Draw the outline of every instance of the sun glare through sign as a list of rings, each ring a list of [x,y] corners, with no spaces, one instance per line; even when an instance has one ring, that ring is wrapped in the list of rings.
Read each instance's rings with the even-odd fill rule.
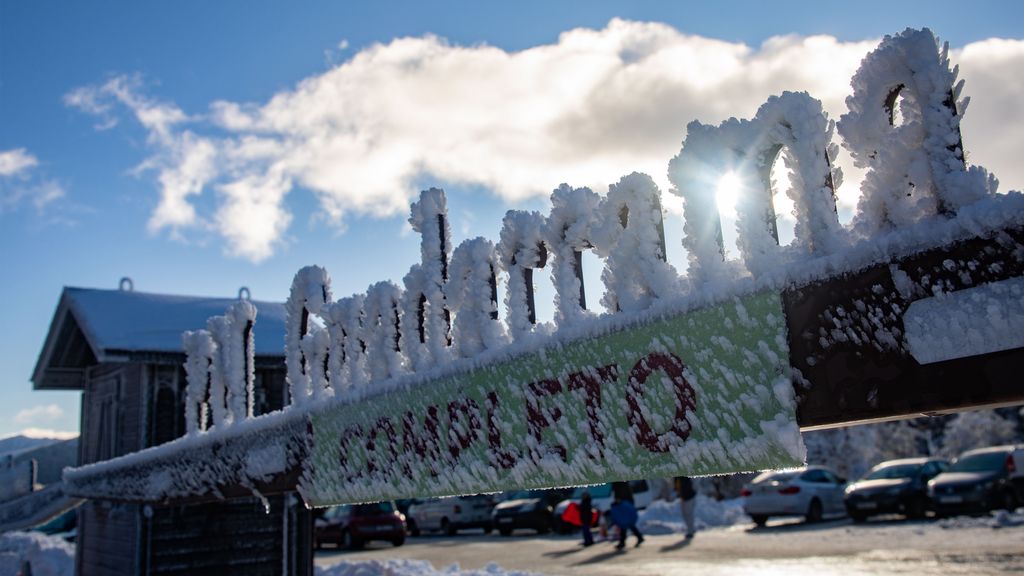
[[[730,171],[721,176],[718,182],[715,193],[717,206],[720,214],[730,219],[735,219],[737,201],[741,190],[741,181],[738,175],[734,172]]]

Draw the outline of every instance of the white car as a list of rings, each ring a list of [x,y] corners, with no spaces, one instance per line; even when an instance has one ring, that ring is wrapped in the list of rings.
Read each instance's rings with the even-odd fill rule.
[[[591,496],[593,509],[603,514],[608,511],[614,498],[611,483],[590,486],[582,486],[575,489],[570,498],[559,502],[554,509],[552,523],[558,533],[567,533],[570,527],[561,520],[563,514],[571,502],[579,505],[584,491],[589,492]],[[651,486],[656,482],[641,479],[628,482],[633,492],[633,502],[637,510],[644,509],[655,499],[656,495]]]
[[[414,503],[408,509],[406,515],[408,528],[411,535],[417,536],[424,531],[441,531],[448,535],[455,535],[460,529],[482,528],[486,534],[492,531],[492,512],[494,502],[490,495],[476,495],[434,499]]]
[[[1016,446],[1011,456],[1012,469],[1010,471],[1010,481],[1016,491],[1017,502],[1024,504],[1024,444]]]
[[[759,475],[742,490],[741,494],[744,498],[744,510],[758,526],[764,526],[770,516],[804,516],[808,522],[817,522],[827,515],[845,515],[844,496],[846,481],[827,468],[819,466],[810,466],[800,469],[766,472]]]

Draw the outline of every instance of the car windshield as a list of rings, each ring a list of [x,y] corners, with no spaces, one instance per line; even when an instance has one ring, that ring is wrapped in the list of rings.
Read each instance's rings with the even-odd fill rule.
[[[1006,454],[1002,452],[989,452],[983,453],[969,454],[959,459],[950,467],[948,471],[953,472],[985,472],[1001,470],[1005,464],[1006,460]]]
[[[572,495],[572,499],[581,499],[583,492],[589,492],[592,498],[606,498],[611,496],[612,491],[611,484],[602,484],[602,485],[583,487],[579,487],[575,489]]]
[[[901,464],[897,465],[889,465],[874,469],[863,478],[867,480],[892,479],[906,478],[911,477],[917,473],[921,469],[921,464]]]
[[[353,506],[353,516],[370,516],[384,514],[389,514],[395,511],[393,504],[390,502],[378,502],[380,503],[360,504]]]

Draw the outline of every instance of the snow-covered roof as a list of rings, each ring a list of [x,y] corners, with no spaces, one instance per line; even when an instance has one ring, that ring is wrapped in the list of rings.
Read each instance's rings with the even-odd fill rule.
[[[75,288],[66,288],[64,294],[70,309],[99,359],[109,353],[128,352],[160,352],[183,353],[181,337],[185,330],[205,329],[208,318],[222,314],[237,299],[198,297],[156,294],[131,291]],[[258,311],[256,326],[259,336],[256,340],[256,355],[283,356],[285,310],[282,303],[254,302]]]
[[[184,353],[181,339],[183,331],[205,329],[208,318],[222,314],[237,299],[172,295],[131,291],[65,287],[57,308],[33,377],[36,387],[54,387],[42,383],[48,369],[79,369],[81,364],[60,359],[70,345],[65,339],[83,338],[96,362],[122,361],[132,354],[145,353]],[[259,336],[255,341],[257,356],[284,356],[285,309],[282,303],[253,301],[259,311],[254,329]],[[75,387],[60,385],[55,387]]]

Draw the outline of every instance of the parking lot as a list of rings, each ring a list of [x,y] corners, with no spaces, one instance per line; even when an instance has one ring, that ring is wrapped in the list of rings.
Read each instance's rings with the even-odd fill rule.
[[[642,574],[684,575],[753,574],[819,575],[837,573],[851,575],[913,574],[950,576],[960,574],[1024,574],[1024,557],[1021,553],[1021,543],[1024,539],[1024,511],[1013,514],[999,513],[987,516],[907,521],[891,516],[856,524],[846,518],[813,524],[791,520],[771,520],[764,528],[748,523],[702,531],[689,541],[680,534],[648,534],[643,546],[617,552],[610,543],[599,543],[589,548],[580,547],[578,535],[537,535],[528,531],[518,531],[508,538],[474,529],[455,536],[434,535],[411,538],[402,547],[373,543],[357,553],[327,548],[317,553],[315,563],[321,568],[344,561],[354,562],[408,559],[426,560],[439,570],[457,563],[462,569],[481,569],[492,563],[504,569],[550,574],[587,574],[635,576]]]

